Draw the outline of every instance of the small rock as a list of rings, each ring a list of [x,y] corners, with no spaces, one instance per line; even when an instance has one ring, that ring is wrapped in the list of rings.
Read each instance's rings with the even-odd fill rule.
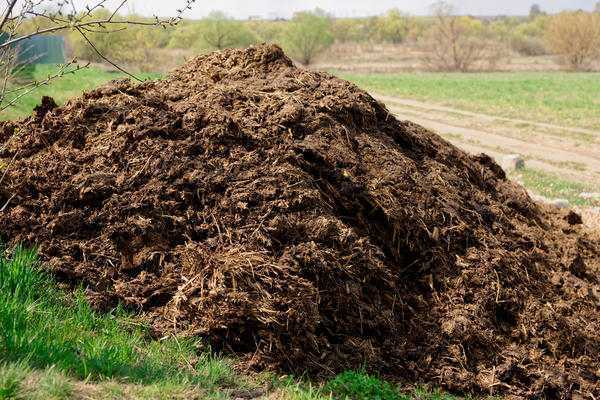
[[[551,201],[548,203],[560,209],[570,208],[570,204],[568,200],[562,199],[556,199]]]
[[[536,193],[529,192],[529,194],[532,200],[539,203],[549,203],[549,200],[545,197],[540,195],[534,194]]]
[[[595,200],[596,199],[600,200],[600,193],[590,192],[583,192],[579,194],[579,197],[583,199]]]
[[[518,154],[510,154],[512,155],[507,155],[502,158],[502,167],[505,171],[509,172],[517,170],[525,169],[525,162],[522,156]]]

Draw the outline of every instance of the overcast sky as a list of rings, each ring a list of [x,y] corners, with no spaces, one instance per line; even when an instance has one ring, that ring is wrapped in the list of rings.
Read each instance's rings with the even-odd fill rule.
[[[395,7],[414,15],[423,15],[428,13],[429,5],[434,1],[408,0],[279,0],[225,0],[217,1],[197,0],[196,4],[191,12],[185,14],[191,18],[199,18],[214,10],[224,11],[231,16],[244,19],[250,16],[271,17],[289,17],[296,11],[320,7],[337,16],[361,16],[378,14]],[[449,2],[454,4],[461,14],[484,15],[527,15],[532,2],[540,4],[543,10],[550,12],[556,12],[566,9],[577,9],[592,10],[597,0],[502,0],[453,0]],[[164,16],[173,14],[175,9],[183,4],[185,0],[130,0],[130,10],[149,15],[156,14]]]

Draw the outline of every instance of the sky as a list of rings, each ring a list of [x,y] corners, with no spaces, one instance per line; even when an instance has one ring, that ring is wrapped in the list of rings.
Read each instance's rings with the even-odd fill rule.
[[[380,14],[391,8],[396,8],[413,15],[424,15],[428,13],[430,4],[434,1],[408,0],[282,0],[223,0],[217,1],[197,0],[192,10],[185,15],[190,18],[200,18],[215,10],[223,11],[232,17],[244,19],[253,16],[272,18],[280,17],[288,18],[296,11],[311,9],[319,7],[339,17],[366,16]],[[576,9],[592,10],[597,0],[535,0],[531,1],[515,0],[451,0],[460,14],[481,15],[527,15],[531,4],[536,3],[540,5],[544,11],[553,13],[567,9],[571,10]],[[173,15],[176,9],[184,4],[184,0],[129,0],[128,10],[142,14],[149,15],[157,14],[161,16]]]

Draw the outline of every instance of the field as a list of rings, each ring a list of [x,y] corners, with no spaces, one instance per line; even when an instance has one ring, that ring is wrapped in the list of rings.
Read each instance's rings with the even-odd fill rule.
[[[572,127],[586,128],[600,131],[600,73],[522,72],[503,72],[501,73],[474,73],[470,74],[450,73],[355,74],[347,73],[339,74],[344,78],[350,80],[371,91],[388,95],[435,103],[469,111],[484,113],[509,118],[545,122]]]

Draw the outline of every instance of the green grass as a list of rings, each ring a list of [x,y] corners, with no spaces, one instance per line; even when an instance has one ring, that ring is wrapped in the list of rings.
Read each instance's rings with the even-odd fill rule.
[[[339,375],[328,383],[324,388],[325,391],[329,391],[337,398],[341,398],[359,400],[403,400],[406,398],[401,395],[398,389],[376,377],[362,372],[348,371]]]
[[[75,379],[107,380],[111,379],[134,384],[156,384],[186,387],[198,387],[209,392],[219,388],[240,386],[240,379],[235,376],[228,360],[214,358],[198,341],[170,338],[160,341],[150,339],[146,327],[120,309],[107,314],[96,313],[89,306],[81,289],[70,295],[60,291],[50,277],[38,268],[34,250],[16,249],[11,259],[0,258],[0,362],[4,362],[5,378],[0,391],[14,391],[10,372],[20,363],[37,370],[52,368]],[[55,382],[49,386],[58,388]]]
[[[355,83],[366,90],[384,94],[431,102],[461,109],[511,118],[553,123],[566,126],[594,129],[600,129],[600,73],[532,72],[508,72],[506,73],[475,73],[471,74],[449,73],[358,74],[340,73],[338,75]]]
[[[517,179],[527,188],[538,194],[550,199],[564,199],[569,201],[571,205],[592,206],[596,205],[593,200],[583,199],[579,195],[584,192],[600,192],[600,184],[591,183],[587,184],[563,179],[551,173],[528,168],[512,173],[511,177]]]
[[[0,112],[0,120],[8,120],[20,118],[28,116],[39,102],[42,95],[53,97],[56,102],[60,104],[73,97],[80,95],[82,92],[93,89],[111,80],[125,77],[125,74],[118,72],[104,71],[96,68],[86,68],[75,73],[66,75],[38,88],[33,92],[23,97],[14,105],[5,110]],[[40,81],[51,75],[55,74],[57,70],[57,66],[41,64],[33,66],[25,73],[29,78]],[[160,74],[135,74],[141,79],[151,79],[158,78]]]
[[[286,377],[282,379],[268,373],[261,376],[245,376],[235,372],[232,361],[214,356],[200,341],[173,337],[162,340],[153,340],[148,333],[148,329],[142,321],[119,308],[109,313],[98,313],[91,309],[81,289],[71,292],[62,291],[51,277],[40,268],[35,251],[17,247],[10,257],[0,256],[0,399],[50,399],[63,400],[72,398],[107,399],[187,399],[192,398],[229,399],[231,391],[241,392],[266,386],[270,387],[266,394],[280,400],[369,399],[391,400],[415,398],[433,400],[450,399],[437,393],[417,392],[411,395],[401,394],[400,389],[364,372],[346,372],[321,385]]]

